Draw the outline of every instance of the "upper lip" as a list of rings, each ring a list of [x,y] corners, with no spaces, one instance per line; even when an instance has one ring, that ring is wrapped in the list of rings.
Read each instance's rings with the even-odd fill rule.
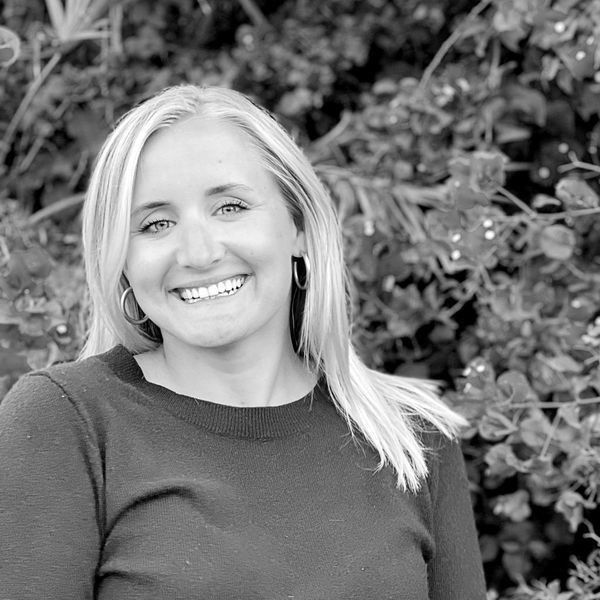
[[[220,282],[241,277],[248,277],[248,273],[239,273],[232,275],[228,275],[217,277],[211,277],[210,279],[202,280],[197,280],[183,284],[178,285],[171,288],[171,290],[178,290],[195,288],[208,287],[211,285],[215,285]]]

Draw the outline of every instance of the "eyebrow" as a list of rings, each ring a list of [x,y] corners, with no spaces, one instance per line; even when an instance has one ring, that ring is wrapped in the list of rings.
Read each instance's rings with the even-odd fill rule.
[[[209,188],[204,192],[207,197],[217,196],[221,194],[233,191],[241,191],[252,192],[253,188],[241,183],[227,183]],[[137,207],[132,211],[131,216],[136,217],[142,212],[164,207],[170,204],[167,200],[158,200],[145,203]]]
[[[253,191],[253,189],[245,184],[237,183],[227,183],[229,184],[224,184],[210,188],[206,192],[206,196],[212,196],[219,195],[226,192],[235,191]]]

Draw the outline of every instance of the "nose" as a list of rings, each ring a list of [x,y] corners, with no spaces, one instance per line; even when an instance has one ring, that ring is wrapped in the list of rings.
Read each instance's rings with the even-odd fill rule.
[[[219,233],[205,223],[196,222],[180,225],[177,253],[177,261],[180,266],[201,269],[212,265],[220,260],[225,255],[225,247],[220,238]]]

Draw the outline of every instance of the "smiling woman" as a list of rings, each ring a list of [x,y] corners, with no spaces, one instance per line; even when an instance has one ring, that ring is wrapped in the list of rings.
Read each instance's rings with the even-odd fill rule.
[[[131,233],[123,271],[141,309],[161,332],[161,347],[143,354],[136,359],[147,376],[180,392],[227,403],[268,404],[289,402],[289,384],[293,394],[302,395],[314,386],[314,378],[293,350],[288,325],[291,299],[292,257],[299,258],[305,251],[304,234],[295,225],[275,180],[262,164],[258,153],[238,129],[226,123],[200,116],[185,119],[151,136],[140,156],[132,199]],[[249,396],[247,373],[238,393],[213,373],[212,356],[216,347],[231,359],[252,367],[254,375]],[[279,373],[286,373],[287,385],[279,387],[276,381]],[[254,362],[260,355],[262,368],[256,372]]]
[[[352,347],[341,233],[331,201],[303,153],[267,112],[232,90],[183,86],[166,90],[128,113],[117,125],[98,157],[85,202],[83,236],[91,306],[89,334],[80,360],[28,375],[21,379],[0,406],[0,531],[3,598],[80,600],[236,598],[474,600],[486,597],[465,471],[456,435],[464,421],[440,401],[432,384],[368,370]]]

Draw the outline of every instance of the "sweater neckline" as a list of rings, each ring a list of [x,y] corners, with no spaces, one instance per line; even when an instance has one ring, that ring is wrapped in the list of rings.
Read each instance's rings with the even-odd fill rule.
[[[240,407],[221,404],[202,399],[184,395],[165,387],[147,380],[132,353],[122,345],[118,345],[102,356],[113,372],[122,380],[135,388],[143,401],[158,404],[182,420],[217,434],[232,437],[252,439],[264,439],[285,437],[308,429],[321,416],[326,403],[325,385],[322,380],[306,395],[287,404],[267,407]]]

